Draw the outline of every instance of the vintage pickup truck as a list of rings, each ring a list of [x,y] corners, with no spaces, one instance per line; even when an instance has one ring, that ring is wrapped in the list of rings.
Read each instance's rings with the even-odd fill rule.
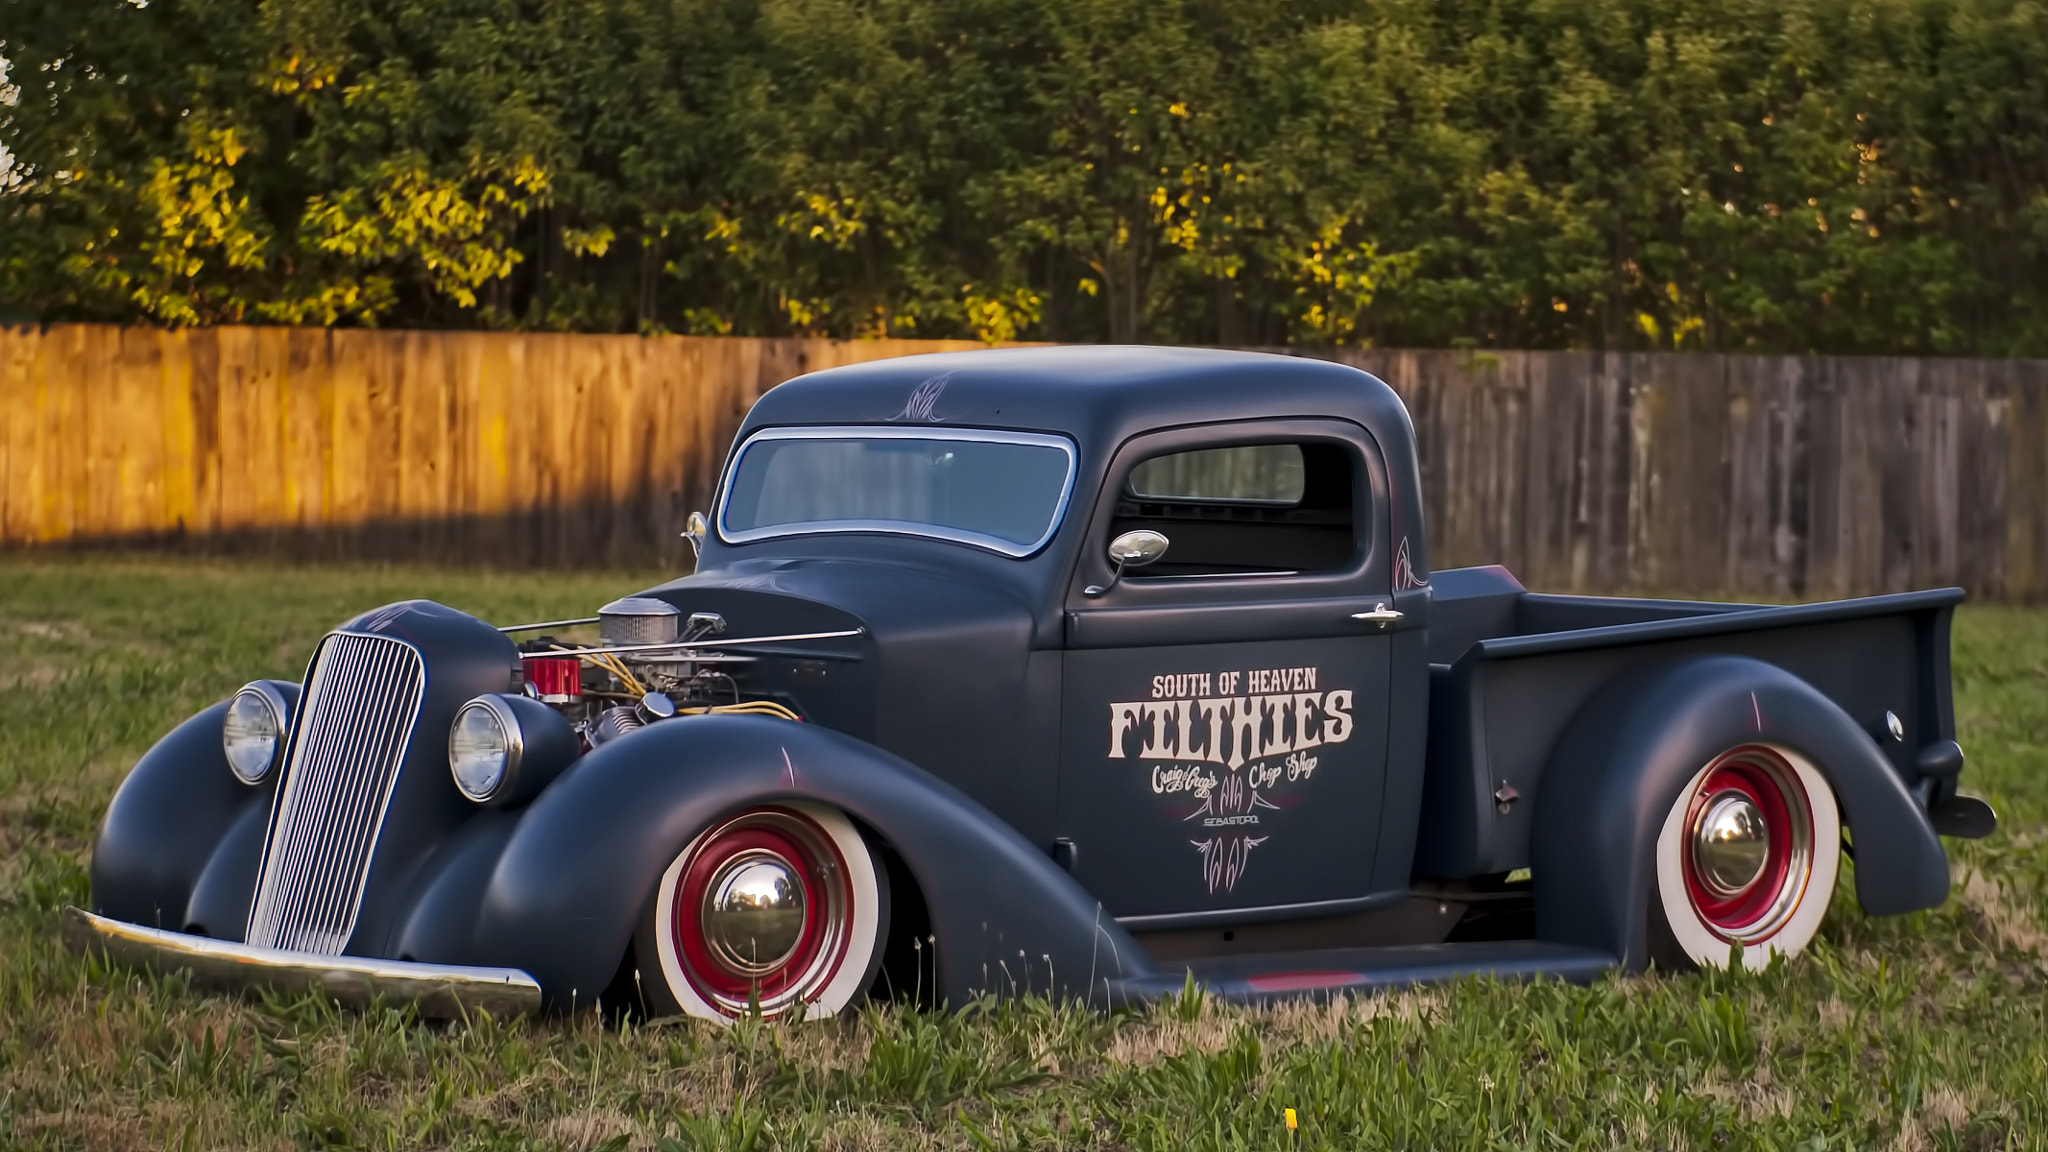
[[[111,803],[91,860],[91,910],[66,914],[75,943],[216,980],[415,1000],[427,1011],[576,1009],[607,1001],[657,1013],[827,1016],[874,997],[962,1004],[984,995],[1042,994],[1110,1005],[1168,994],[1192,980],[1223,996],[1254,998],[1406,984],[1470,972],[1587,979],[1610,969],[1763,963],[1813,940],[1853,846],[1855,898],[1872,914],[1938,906],[1950,885],[1941,835],[1982,836],[1996,823],[1985,804],[1960,794],[1947,661],[1954,589],[1783,607],[1530,594],[1503,568],[1429,571],[1414,432],[1396,393],[1367,373],[1315,360],[1192,349],[1047,348],[905,358],[812,374],[771,390],[744,420],[707,517],[690,517],[698,570],[577,620],[499,627],[424,600],[393,604],[341,624],[314,651],[303,685],[259,680],[174,730],[138,763]],[[573,644],[557,635],[594,622],[602,639]]]

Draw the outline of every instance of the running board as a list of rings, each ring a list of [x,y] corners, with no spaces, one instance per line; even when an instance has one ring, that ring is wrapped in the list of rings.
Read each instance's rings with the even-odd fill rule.
[[[1195,960],[1172,972],[1113,982],[1122,1000],[1141,1003],[1180,992],[1189,981],[1226,1001],[1254,1003],[1293,998],[1324,998],[1337,994],[1396,990],[1473,975],[1516,981],[1549,977],[1583,985],[1618,967],[1617,958],[1596,950],[1536,940],[1515,940],[1315,950]]]

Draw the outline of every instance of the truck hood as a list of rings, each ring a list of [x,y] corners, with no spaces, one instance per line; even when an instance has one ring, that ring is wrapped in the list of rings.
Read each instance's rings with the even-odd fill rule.
[[[729,636],[770,635],[864,627],[869,641],[887,648],[891,642],[969,626],[985,626],[1000,621],[1029,633],[1030,607],[1007,589],[962,579],[959,573],[844,558],[766,558],[746,561],[676,580],[640,594],[669,601],[683,611],[715,611],[726,617]]]
[[[1012,588],[919,567],[840,558],[761,558],[677,580],[642,593],[675,604],[682,613],[713,611],[726,618],[728,638],[863,629],[861,637],[746,648],[757,660],[733,667],[742,694],[786,700],[805,718],[883,747],[958,786],[1029,834],[1041,819],[1049,826],[1051,789],[1031,784],[1058,756],[1058,652],[1034,650],[1031,606]]]

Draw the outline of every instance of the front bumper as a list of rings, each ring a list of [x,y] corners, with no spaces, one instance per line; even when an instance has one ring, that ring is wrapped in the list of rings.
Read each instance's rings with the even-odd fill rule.
[[[537,1013],[543,1004],[539,985],[529,974],[516,969],[441,965],[270,949],[143,927],[68,907],[64,911],[63,935],[72,950],[100,952],[115,960],[160,971],[186,971],[201,985],[229,989],[267,988],[286,993],[321,992],[347,1005],[363,1008],[375,1000],[414,1005],[423,1016],[454,1019],[481,1010],[500,1017]]]

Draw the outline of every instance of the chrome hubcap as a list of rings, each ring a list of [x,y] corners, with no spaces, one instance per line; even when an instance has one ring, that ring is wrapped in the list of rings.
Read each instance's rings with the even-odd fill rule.
[[[1697,877],[1709,890],[1722,897],[1737,896],[1755,883],[1764,870],[1769,856],[1769,836],[1762,811],[1747,795],[1730,790],[1709,798],[1693,828],[1692,847]]]
[[[703,938],[718,962],[733,972],[744,977],[765,977],[789,960],[802,940],[806,914],[804,889],[795,869],[787,860],[771,852],[758,850],[739,854],[725,865],[707,888],[701,915]]]

